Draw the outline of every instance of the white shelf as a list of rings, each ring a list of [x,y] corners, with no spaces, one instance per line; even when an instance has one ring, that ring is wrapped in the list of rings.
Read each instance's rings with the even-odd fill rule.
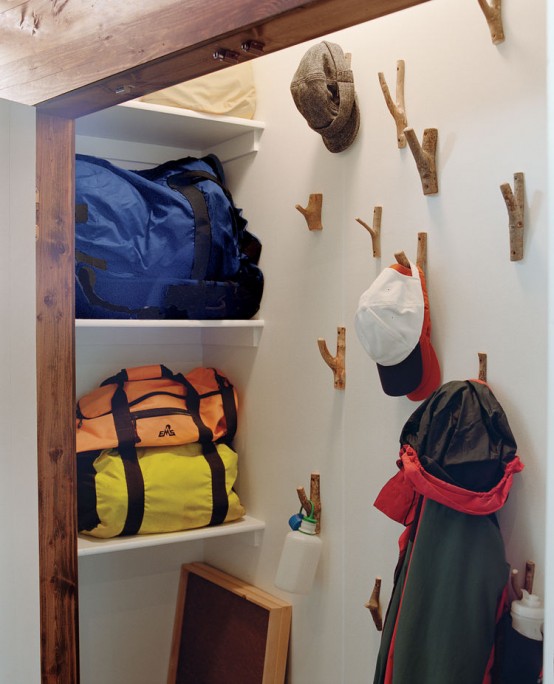
[[[187,149],[199,156],[211,153],[216,154],[223,163],[258,151],[260,137],[264,127],[263,122],[235,117],[210,115],[184,109],[135,101],[132,101],[76,119],[76,134],[80,136]]]
[[[261,534],[265,527],[265,523],[249,516],[245,516],[239,520],[211,527],[206,527],[174,533],[141,535],[103,539],[82,535],[78,535],[78,553],[79,557],[164,545],[210,539],[234,535],[249,535],[251,544],[258,546],[261,540]]]
[[[198,320],[184,319],[75,319],[75,324],[77,328],[128,328],[132,329],[143,328],[212,328],[220,329],[241,328],[260,328],[264,326],[264,319],[242,319],[238,320],[230,319]]]
[[[262,122],[232,117],[209,115],[183,109],[133,101],[77,119],[76,126],[78,151],[108,158],[134,169],[136,163],[150,165],[167,160],[166,154],[174,154],[174,150],[200,157],[210,153],[216,154],[223,163],[257,152],[264,126]],[[106,345],[191,344],[257,347],[265,324],[262,319],[238,320],[150,320],[76,319],[74,326],[77,345]],[[199,541],[237,535],[249,544],[260,545],[265,523],[246,515],[241,520],[215,526],[164,534],[141,535],[103,539],[82,535],[78,537],[78,557],[164,545]]]
[[[157,340],[160,344],[174,342],[195,344],[258,347],[264,323],[264,319],[234,320],[156,320],[146,319],[142,320],[104,319],[75,319],[77,341],[86,344],[130,344],[150,343],[151,339]]]

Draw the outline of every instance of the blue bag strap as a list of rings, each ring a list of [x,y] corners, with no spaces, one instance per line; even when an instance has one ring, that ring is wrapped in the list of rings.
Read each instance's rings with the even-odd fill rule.
[[[181,193],[189,202],[194,212],[196,229],[194,263],[191,278],[202,281],[206,279],[212,241],[211,226],[208,209],[205,197],[201,190],[196,188],[195,184],[204,181],[209,181],[214,183],[221,189],[229,203],[231,208],[230,214],[232,219],[233,233],[241,251],[247,221],[241,216],[241,212],[235,206],[231,193],[220,178],[206,171],[195,169],[186,169],[168,177],[166,181],[169,187]]]
[[[203,193],[193,185],[188,185],[179,178],[184,174],[177,174],[168,179],[168,184],[172,189],[176,190],[187,199],[193,211],[195,223],[194,258],[190,279],[197,280],[205,280],[207,275],[212,244],[212,228],[206,200]]]
[[[206,199],[203,192],[194,185],[205,180],[215,183],[223,192],[230,204],[232,210],[231,214],[233,225],[233,232],[237,240],[240,240],[245,223],[241,224],[239,213],[234,204],[231,193],[219,177],[201,169],[186,169],[168,177],[166,181],[169,188],[179,192],[189,201],[195,217],[195,242],[194,259],[191,279],[203,281],[207,276],[212,244],[212,228]]]
[[[138,318],[151,319],[166,319],[167,315],[163,308],[149,306],[136,309],[112,303],[100,297],[95,290],[96,274],[93,269],[88,265],[81,263],[76,272],[76,277],[90,305],[101,307],[107,311],[114,313],[119,313]]]

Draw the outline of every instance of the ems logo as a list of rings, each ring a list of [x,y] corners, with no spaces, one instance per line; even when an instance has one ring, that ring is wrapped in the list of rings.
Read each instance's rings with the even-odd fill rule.
[[[174,431],[168,423],[165,427],[165,429],[160,431],[158,436],[160,438],[168,436],[175,436],[175,432]]]

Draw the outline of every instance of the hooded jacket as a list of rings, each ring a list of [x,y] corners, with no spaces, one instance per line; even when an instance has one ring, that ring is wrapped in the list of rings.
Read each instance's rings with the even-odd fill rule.
[[[485,684],[490,682],[496,627],[505,603],[509,571],[501,535],[495,514],[506,502],[514,475],[524,467],[516,453],[516,445],[504,411],[486,384],[474,380],[449,382],[434,392],[409,418],[401,433],[399,471],[382,489],[374,505],[389,517],[406,527],[399,540],[400,552],[394,578],[394,588],[386,616],[373,684]]]

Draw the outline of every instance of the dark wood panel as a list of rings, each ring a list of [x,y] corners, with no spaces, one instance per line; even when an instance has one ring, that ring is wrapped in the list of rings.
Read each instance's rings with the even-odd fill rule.
[[[212,58],[213,52],[222,47],[236,51],[242,60],[255,57],[241,50],[241,44],[248,39],[264,42],[266,54],[427,1],[423,0],[238,0],[232,3],[222,0],[160,0],[155,9],[138,14],[130,9],[136,3],[118,3],[122,16],[108,15],[108,21],[99,25],[98,11],[104,11],[96,3],[77,21],[81,31],[76,37],[69,20],[68,38],[64,38],[65,32],[60,32],[55,41],[41,42],[40,26],[27,55],[22,55],[12,46],[18,58],[7,61],[0,46],[0,97],[34,105],[42,102],[48,111],[75,117],[184,81],[225,66]],[[13,26],[6,37],[13,37]]]
[[[76,684],[79,680],[78,658],[77,555],[75,445],[74,336],[73,296],[74,284],[74,251],[73,242],[74,190],[72,181],[74,162],[74,122],[38,112],[37,119],[37,143],[38,237],[36,245],[37,281],[37,382],[38,418],[39,539],[41,632],[41,663],[43,684]]]

